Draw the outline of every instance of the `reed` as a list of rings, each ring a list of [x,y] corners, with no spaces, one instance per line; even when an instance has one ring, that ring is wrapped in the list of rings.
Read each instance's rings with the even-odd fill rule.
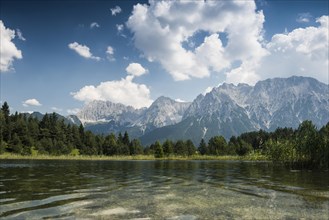
[[[192,160],[217,160],[226,161],[231,160],[236,161],[240,160],[241,161],[264,161],[268,159],[264,155],[256,154],[250,154],[246,156],[235,156],[231,155],[217,156],[203,155],[181,156],[175,156],[175,155],[167,157],[160,158],[156,158],[152,155],[136,155],[130,156],[120,155],[114,156],[94,155],[90,156],[86,155],[79,155],[75,156],[69,155],[44,155],[40,154],[36,155],[23,155],[7,153],[3,153],[5,154],[0,154],[0,160],[41,160],[107,160],[111,161],[128,160],[187,160],[185,161]]]

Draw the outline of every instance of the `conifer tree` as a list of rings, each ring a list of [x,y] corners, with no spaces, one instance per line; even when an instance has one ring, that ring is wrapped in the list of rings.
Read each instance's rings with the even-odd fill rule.
[[[163,149],[159,141],[156,141],[154,145],[154,154],[155,158],[162,158],[164,156]]]

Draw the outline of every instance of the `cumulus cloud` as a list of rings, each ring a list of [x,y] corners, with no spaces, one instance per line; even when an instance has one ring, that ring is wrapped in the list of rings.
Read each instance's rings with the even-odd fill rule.
[[[210,92],[212,91],[213,87],[207,87],[202,94],[205,95]]]
[[[38,100],[33,98],[34,99],[28,99],[24,101],[23,101],[22,105],[25,107],[34,106],[40,106],[42,105]]]
[[[92,29],[94,28],[98,28],[101,26],[96,22],[92,22],[90,25],[91,30]]]
[[[12,65],[15,58],[16,59],[22,59],[22,52],[16,48],[16,46],[12,41],[15,37],[15,31],[5,27],[5,26],[2,20],[0,20],[0,68],[0,72],[7,72],[13,69]]]
[[[114,51],[113,47],[109,46],[108,46],[106,51],[107,57],[108,60],[111,61],[115,61],[114,55]]]
[[[127,37],[123,32],[124,29],[124,25],[122,24],[116,24],[117,32],[117,34],[125,38]]]
[[[116,26],[118,33],[121,33],[124,29],[124,25],[122,24],[116,24]]]
[[[70,115],[75,115],[81,110],[78,108],[74,108],[72,109],[67,109],[67,113]]]
[[[112,16],[116,16],[118,14],[122,12],[122,10],[119,6],[115,6],[115,7],[110,9],[111,11]]]
[[[175,99],[176,102],[185,103],[186,101],[179,98]]]
[[[300,23],[306,23],[310,22],[310,20],[312,17],[312,15],[308,12],[304,13],[299,13],[297,17],[296,21]]]
[[[144,68],[141,64],[137,63],[130,63],[126,69],[126,72],[131,75],[133,76],[137,76],[137,77],[142,75],[148,72],[148,70]]]
[[[266,46],[270,54],[263,59],[261,64],[256,71],[262,78],[277,77],[287,77],[293,75],[310,76],[328,84],[329,71],[328,73],[329,51],[328,52],[329,44],[329,33],[328,26],[329,28],[328,16],[322,16],[316,20],[320,26],[317,27],[311,26],[304,28],[297,28],[288,33],[274,35],[271,40]]]
[[[269,42],[265,41],[263,37],[264,31],[263,26],[265,19],[263,12],[258,10],[254,1],[150,1],[149,5],[143,4],[135,5],[126,25],[132,33],[135,47],[140,50],[141,54],[151,62],[159,62],[168,73],[176,80],[185,80],[193,78],[202,78],[207,77],[214,73],[225,74],[227,83],[243,83],[254,84],[259,80],[276,77],[288,77],[292,75],[310,76],[327,83],[328,79],[328,16],[322,16],[316,20],[319,25],[314,27],[298,28],[294,30],[280,34],[275,34]],[[296,21],[306,23],[312,19],[312,15],[308,13],[300,13]],[[194,42],[200,42],[200,32],[203,39],[199,45]],[[225,40],[220,36],[226,36]],[[193,43],[192,47],[188,46]]]
[[[129,105],[136,108],[147,107],[153,102],[150,98],[150,90],[146,85],[142,84],[137,84],[133,82],[131,77],[127,76],[127,77],[122,79],[118,81],[112,81],[102,82],[97,86],[90,85],[82,88],[77,92],[73,93],[72,94],[74,98],[80,101],[88,102],[94,100],[111,101],[115,103],[121,103],[125,105]]]
[[[63,110],[63,109],[55,107],[51,107],[51,110],[57,112],[62,112]]]
[[[116,103],[121,103],[125,105],[129,105],[138,108],[147,107],[151,105],[152,101],[150,98],[150,90],[146,85],[133,82],[134,77],[142,75],[147,72],[140,64],[134,63],[128,66],[126,70],[128,75],[120,80],[116,81],[111,81],[101,82],[98,86],[91,85],[85,86],[78,91],[70,94],[77,100],[87,102],[95,100],[110,101]]]
[[[73,43],[71,43],[67,46],[71,49],[77,53],[81,56],[87,59],[92,59],[98,61],[102,58],[95,56],[90,52],[90,48],[85,45],[80,45],[79,43],[75,42]]]
[[[192,78],[202,78],[207,77],[213,72],[222,72],[225,70],[233,70],[232,64],[238,61],[242,64],[238,67],[243,69],[251,63],[256,63],[268,53],[262,45],[263,39],[263,30],[264,16],[262,11],[257,11],[254,1],[150,1],[150,5],[145,5],[139,4],[135,5],[132,13],[127,22],[127,26],[132,32],[134,36],[134,44],[149,61],[155,61],[160,63],[172,76],[176,80],[184,80]],[[193,38],[200,32],[208,33],[201,45],[195,45],[196,49],[190,48],[185,48],[183,43],[193,42]],[[227,33],[227,45],[223,46],[219,33]]]
[[[16,31],[18,39],[23,40],[21,41],[26,41],[26,37],[25,39],[20,29],[16,29]]]

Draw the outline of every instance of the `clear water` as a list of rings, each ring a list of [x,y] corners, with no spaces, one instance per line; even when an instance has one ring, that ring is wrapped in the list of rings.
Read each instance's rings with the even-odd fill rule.
[[[0,218],[7,219],[150,219],[329,219],[329,178],[328,172],[290,170],[282,167],[263,162],[203,161],[34,161],[2,160],[0,164]]]

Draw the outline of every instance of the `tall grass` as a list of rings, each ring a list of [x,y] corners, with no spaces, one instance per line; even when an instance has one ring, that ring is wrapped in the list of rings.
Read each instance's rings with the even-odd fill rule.
[[[23,155],[7,153],[3,153],[5,154],[0,154],[0,160],[8,160],[6,159],[17,160],[21,159],[30,160],[113,160],[111,161],[120,160],[217,160],[226,161],[231,160],[238,161],[236,160],[249,161],[263,161],[268,159],[264,155],[256,154],[250,154],[246,156],[232,156],[228,155],[224,156],[215,156],[203,155],[181,156],[172,156],[160,158],[155,158],[154,155],[140,155],[128,156],[122,155],[114,156],[94,155],[90,156],[84,155],[79,155],[75,156],[69,155],[60,155],[56,156],[52,155],[44,155],[40,154],[36,155]]]

